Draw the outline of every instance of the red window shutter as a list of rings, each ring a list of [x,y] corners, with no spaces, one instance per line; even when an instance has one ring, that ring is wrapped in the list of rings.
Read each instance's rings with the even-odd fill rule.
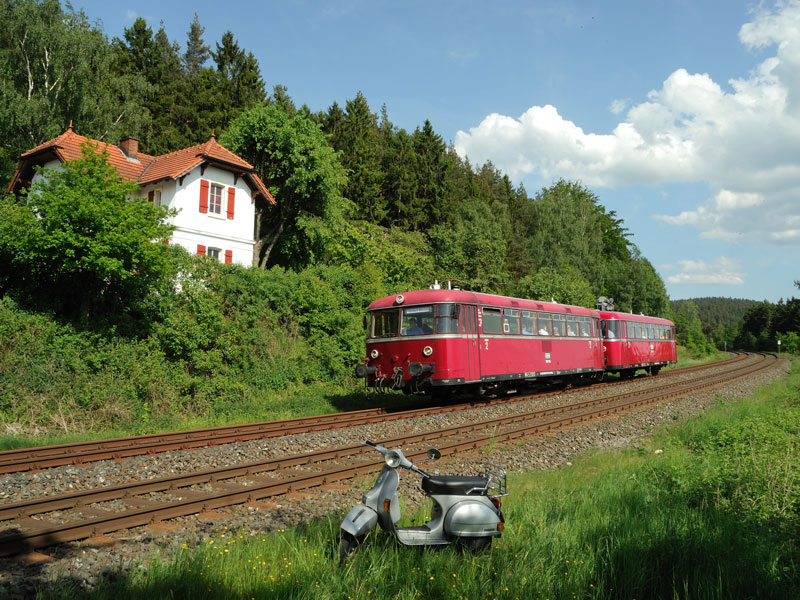
[[[205,255],[206,253],[206,246],[204,245],[198,244],[197,247],[197,255]]]
[[[229,187],[228,190],[227,216],[228,219],[234,219],[234,207],[235,193],[236,189],[233,187]]]
[[[232,262],[232,250],[225,250],[225,264],[231,264]]]
[[[199,212],[204,213],[208,213],[209,187],[209,182],[206,180],[201,180],[200,187]]]
[[[154,190],[153,192],[152,190],[148,192],[148,202],[153,203],[154,201]]]

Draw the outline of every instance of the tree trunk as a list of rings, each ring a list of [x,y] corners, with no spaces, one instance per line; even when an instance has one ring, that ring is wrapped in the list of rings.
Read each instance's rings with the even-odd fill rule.
[[[257,250],[256,256],[260,257],[259,262],[259,267],[265,269],[270,255],[285,227],[286,217],[282,216],[277,227],[273,229],[270,233],[260,239],[256,244]],[[266,250],[261,251],[266,243]]]

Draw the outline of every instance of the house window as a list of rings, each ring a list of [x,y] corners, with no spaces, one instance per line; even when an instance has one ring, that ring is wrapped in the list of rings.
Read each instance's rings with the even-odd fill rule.
[[[212,183],[210,186],[209,205],[209,213],[220,215],[222,212],[222,195],[223,187]]]
[[[220,258],[221,249],[217,248],[209,247],[207,250],[207,255],[212,258],[219,260]]]

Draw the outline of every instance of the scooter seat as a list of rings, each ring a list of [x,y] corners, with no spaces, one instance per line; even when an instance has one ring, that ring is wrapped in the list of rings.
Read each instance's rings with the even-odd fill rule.
[[[485,488],[487,484],[487,479],[479,476],[432,476],[427,478],[423,478],[421,487],[426,492],[430,494],[434,494],[465,495],[476,488],[481,490]],[[475,490],[474,494],[480,493]]]

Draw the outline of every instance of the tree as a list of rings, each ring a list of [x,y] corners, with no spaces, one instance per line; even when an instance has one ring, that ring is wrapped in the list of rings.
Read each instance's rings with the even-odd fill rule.
[[[374,224],[384,224],[387,213],[387,200],[381,193],[381,187],[384,174],[381,168],[380,139],[377,114],[372,113],[366,99],[360,91],[355,98],[347,101],[344,114],[335,102],[329,110],[329,116],[325,121],[326,127],[325,131],[333,148],[341,153],[341,163],[347,169],[348,181],[343,194],[358,207],[361,217]]]
[[[515,295],[536,300],[549,301],[553,300],[560,303],[586,307],[593,307],[596,299],[589,283],[582,279],[580,272],[574,268],[570,268],[559,271],[549,267],[545,267],[538,270],[535,274],[524,277],[519,281]]]
[[[9,276],[5,285],[30,301],[43,305],[69,318],[77,318],[85,327],[91,323],[119,321],[119,316],[141,312],[152,292],[164,290],[169,281],[170,270],[165,243],[171,235],[172,227],[165,222],[170,213],[163,207],[155,207],[144,198],[132,195],[139,189],[136,184],[123,181],[104,153],[99,153],[91,143],[83,145],[81,158],[64,164],[58,169],[45,169],[30,191],[18,200],[7,197],[2,208],[4,217],[0,222],[0,252],[8,262]]]
[[[489,206],[481,201],[468,199],[459,205],[452,223],[433,226],[429,231],[434,256],[436,272],[440,279],[452,279],[463,283],[470,289],[492,292],[501,292],[506,289],[508,278],[504,268],[506,245],[502,225],[506,216],[500,212],[493,212]]]
[[[263,102],[266,98],[264,83],[261,77],[258,61],[252,53],[240,48],[231,31],[226,31],[223,35],[220,43],[216,43],[216,51],[211,51],[211,55],[217,66],[217,73],[223,95],[226,101],[224,106],[229,120],[233,118],[244,110],[254,104]]]
[[[83,11],[75,11],[68,5],[64,11],[57,0],[6,0],[0,3],[0,106],[0,183],[4,188],[11,175],[20,154],[64,132],[71,120],[94,139],[115,142],[125,135],[138,135],[148,116],[143,101],[151,87],[141,75],[117,73],[113,67],[113,56],[108,42],[102,31],[90,25]]]
[[[320,228],[325,228],[327,222],[340,218],[345,204],[340,194],[347,177],[334,150],[328,145],[323,133],[307,114],[299,110],[290,116],[277,105],[262,105],[253,107],[236,118],[220,138],[221,143],[253,164],[262,179],[275,198],[278,205],[265,207],[257,213],[258,240],[254,251],[260,267],[265,268],[271,261],[297,267],[308,265],[322,252]],[[279,257],[272,256],[275,248],[279,249]]]
[[[190,77],[197,76],[210,56],[210,47],[202,41],[205,28],[201,26],[197,13],[195,13],[194,18],[187,33],[186,51],[183,56],[183,65],[185,73]]]

